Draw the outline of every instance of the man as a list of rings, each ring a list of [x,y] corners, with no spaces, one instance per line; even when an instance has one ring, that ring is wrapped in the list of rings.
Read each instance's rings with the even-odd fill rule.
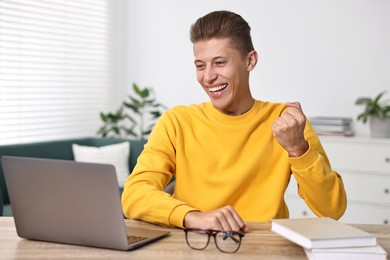
[[[251,40],[249,24],[240,16],[229,11],[217,11],[200,18],[191,26],[191,39],[193,46],[197,80],[212,101],[195,105],[176,107],[164,113],[155,127],[140,157],[134,170],[126,182],[122,198],[123,213],[128,217],[163,225],[175,226],[183,228],[195,228],[234,231],[248,231],[244,221],[268,221],[273,218],[288,218],[289,214],[284,199],[284,194],[292,172],[299,186],[299,194],[317,216],[327,216],[337,219],[343,215],[346,207],[346,197],[341,177],[331,169],[328,159],[315,133],[303,113],[299,103],[277,104],[256,100],[252,97],[249,85],[249,74],[255,68],[258,57]],[[164,192],[164,188],[175,175],[175,191],[172,196]]]

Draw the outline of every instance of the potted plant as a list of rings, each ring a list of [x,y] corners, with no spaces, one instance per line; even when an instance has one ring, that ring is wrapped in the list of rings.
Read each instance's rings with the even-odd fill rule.
[[[390,105],[388,105],[388,100],[382,101],[381,99],[386,92],[384,90],[374,98],[364,97],[358,98],[355,103],[357,105],[364,105],[365,107],[364,111],[358,115],[357,120],[361,120],[364,123],[370,122],[371,136],[375,138],[390,138]]]
[[[97,133],[103,137],[127,137],[129,136],[138,139],[146,139],[151,132],[157,120],[162,114],[166,107],[158,102],[152,88],[147,88],[141,89],[135,82],[133,85],[133,95],[129,95],[127,100],[124,101],[116,112],[112,113],[100,113],[100,117],[103,122],[103,126],[101,126]]]

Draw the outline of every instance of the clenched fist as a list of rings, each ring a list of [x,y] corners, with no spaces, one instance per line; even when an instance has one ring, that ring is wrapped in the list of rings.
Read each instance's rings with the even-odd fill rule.
[[[272,126],[273,135],[281,146],[287,151],[290,157],[298,157],[304,154],[308,150],[309,146],[307,142],[304,137],[304,131],[306,123],[306,118],[302,110],[301,106],[299,102],[293,102],[291,103],[286,103],[287,107],[286,111],[281,114],[275,121]]]

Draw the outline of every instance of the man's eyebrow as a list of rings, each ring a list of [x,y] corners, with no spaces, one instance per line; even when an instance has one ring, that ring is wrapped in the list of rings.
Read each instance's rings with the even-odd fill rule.
[[[213,58],[213,60],[222,59],[226,59],[226,57],[224,56],[217,56]]]
[[[212,58],[213,61],[219,59],[226,59],[226,57],[224,56],[216,56]],[[203,60],[196,59],[194,62],[195,64],[199,62],[205,63],[204,62]]]

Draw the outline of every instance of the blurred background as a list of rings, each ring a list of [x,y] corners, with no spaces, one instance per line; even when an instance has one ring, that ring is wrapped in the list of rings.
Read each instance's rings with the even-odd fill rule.
[[[254,45],[259,54],[259,63],[251,75],[251,87],[253,95],[256,99],[275,102],[300,101],[307,116],[332,116],[351,117],[354,121],[363,108],[354,104],[357,98],[364,96],[372,97],[383,91],[390,91],[390,2],[385,0],[315,0],[247,0],[243,1],[205,0],[111,0],[47,0],[43,1],[21,0],[0,0],[0,144],[57,139],[95,135],[101,123],[98,113],[114,111],[132,90],[132,83],[153,88],[159,101],[168,107],[209,101],[207,97],[196,81],[192,47],[189,38],[189,28],[196,19],[214,10],[229,10],[240,14],[251,26]],[[355,121],[356,134],[363,136],[368,135],[368,126]]]

